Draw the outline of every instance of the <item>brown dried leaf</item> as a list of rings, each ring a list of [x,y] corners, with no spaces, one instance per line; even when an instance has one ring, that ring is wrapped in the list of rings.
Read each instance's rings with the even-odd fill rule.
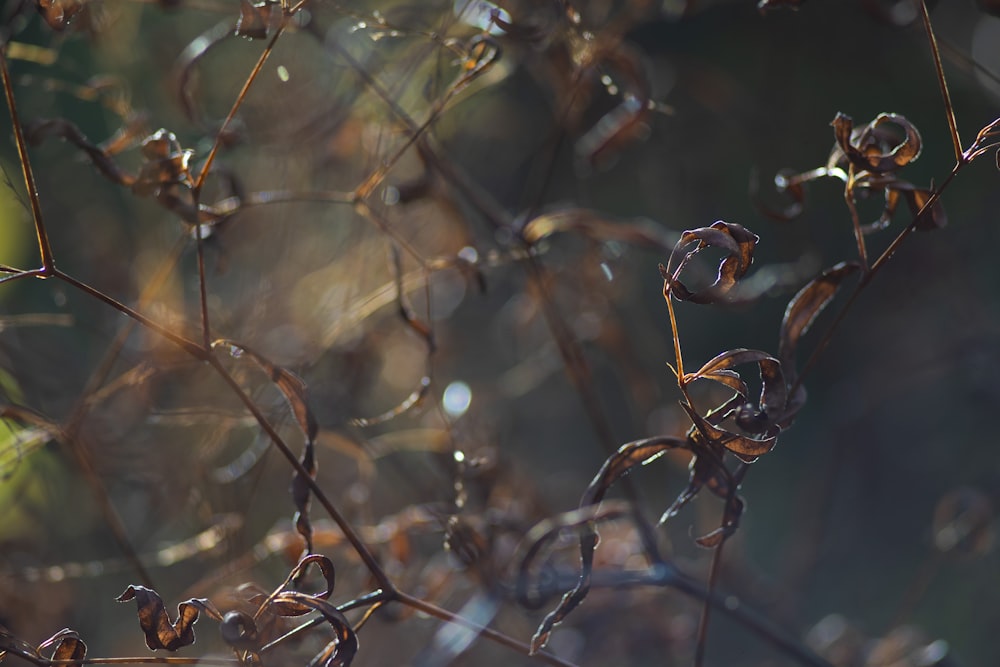
[[[732,389],[742,396],[746,397],[749,391],[748,387],[737,372],[729,370],[717,370],[699,374],[701,378],[714,381],[724,385]]]
[[[289,405],[301,430],[309,442],[313,442],[317,436],[318,424],[308,404],[308,387],[304,380],[294,373],[273,363],[256,351],[240,343],[227,339],[220,339],[213,342],[212,347],[226,346],[234,356],[247,356],[262,370],[282,393]]]
[[[637,441],[624,445],[614,454],[607,459],[584,493],[577,513],[562,518],[580,529],[581,574],[576,586],[564,595],[557,607],[545,617],[531,640],[530,651],[533,655],[546,644],[553,628],[581,603],[589,591],[595,550],[598,543],[598,538],[594,525],[595,516],[588,519],[589,513],[583,510],[599,503],[613,484],[637,465],[645,465],[672,449],[689,447],[687,439],[670,436],[662,436]],[[537,539],[532,548],[538,549],[540,543]],[[552,533],[546,525],[543,535]],[[524,572],[526,559],[521,565]],[[565,527],[565,522],[558,527]]]
[[[290,607],[305,607],[319,612],[334,630],[335,640],[329,644],[309,662],[310,667],[349,667],[359,649],[358,639],[348,620],[335,606],[323,599],[293,591],[281,593],[275,597],[275,603],[279,605],[290,605]]]
[[[769,422],[765,423],[766,428],[762,437],[754,437],[737,434],[720,428],[712,424],[705,418],[698,414],[694,408],[682,402],[681,406],[686,411],[700,433],[711,443],[720,445],[734,454],[746,463],[753,463],[759,456],[771,451],[775,445],[779,429]]]
[[[720,374],[730,372],[733,367],[748,363],[758,363],[762,387],[759,403],[760,411],[766,416],[777,417],[783,413],[787,402],[787,387],[781,364],[777,359],[762,351],[739,348],[721,353],[707,363],[696,372],[685,376],[685,383],[702,378],[720,381]],[[742,391],[730,383],[743,398],[747,396],[746,385],[742,384]]]
[[[209,600],[201,598],[193,598],[178,604],[178,617],[176,622],[171,623],[165,609],[161,598],[155,591],[141,586],[130,585],[116,600],[120,602],[126,602],[136,599],[140,626],[144,633],[147,646],[152,650],[165,649],[171,651],[193,644],[195,639],[193,626],[202,610],[217,621],[223,617]]]
[[[86,658],[87,646],[80,638],[76,631],[69,629],[63,629],[39,645],[38,652],[54,644],[56,645],[50,659],[54,661],[59,660],[72,660],[81,662],[67,663],[64,667],[82,667],[82,661]]]
[[[276,3],[271,0],[267,0],[257,3],[252,3],[248,0],[240,0],[240,16],[237,21],[235,32],[237,36],[244,37],[248,39],[263,39],[267,37],[268,29],[271,22],[271,10]]]
[[[293,584],[298,585],[304,578],[310,565],[314,564],[318,566],[325,581],[326,587],[321,593],[311,594],[300,593],[312,599],[325,600],[329,598],[335,588],[335,570],[331,560],[323,554],[310,554],[303,557],[288,575],[282,587],[288,586]],[[312,608],[306,605],[285,601],[279,601],[276,595],[268,609],[281,616],[298,616],[309,612]]]
[[[600,505],[590,505],[566,512],[539,522],[527,533],[521,543],[514,561],[518,563],[518,573],[516,585],[516,593],[520,604],[532,610],[546,603],[547,597],[528,588],[532,577],[532,567],[540,554],[566,530],[593,532],[595,523],[618,519],[630,515],[630,508],[626,503],[619,501],[609,501]]]
[[[253,617],[246,613],[238,611],[227,612],[220,625],[220,633],[226,644],[236,649],[254,651],[258,650],[260,641],[258,630]]]
[[[576,586],[564,595],[556,609],[546,615],[533,636],[530,643],[529,655],[534,655],[545,646],[554,627],[559,623],[580,604],[589,592],[594,554],[598,541],[597,533],[592,529],[581,534],[580,550],[581,554],[581,573],[580,578]]]
[[[397,297],[397,306],[399,314],[409,328],[425,340],[430,355],[436,351],[436,344],[434,335],[430,325],[417,317],[408,302],[403,282],[404,273],[402,263],[402,255],[398,246],[394,244],[390,246],[391,256],[395,277]]]
[[[82,11],[85,7],[84,3],[79,0],[36,0],[36,6],[38,11],[42,16],[51,29],[61,31],[68,27],[73,18]]]
[[[671,294],[679,300],[703,304],[716,302],[722,299],[748,271],[753,259],[753,252],[759,237],[738,224],[718,221],[709,226],[685,231],[673,250],[668,267],[661,267],[661,274],[665,279],[664,295]],[[686,262],[698,252],[708,247],[719,247],[728,253],[720,263],[715,281],[703,290],[692,292],[678,279],[673,278],[675,262],[681,271]],[[684,253],[683,249],[695,242],[699,243],[694,250]]]
[[[859,271],[860,266],[853,262],[842,262],[829,269],[805,285],[790,301],[784,314],[779,335],[778,357],[781,361],[788,377],[789,383],[793,383],[796,375],[795,366],[795,354],[798,342],[808,331],[818,315],[822,312],[836,293],[845,278]]]
[[[705,548],[715,548],[736,531],[745,506],[743,501],[738,495],[734,494],[728,498],[724,507],[722,521],[719,527],[705,535],[695,538],[696,544]]]
[[[38,119],[26,124],[24,131],[26,140],[34,145],[38,145],[47,138],[53,136],[61,138],[71,143],[84,152],[102,175],[116,184],[127,186],[133,185],[135,178],[121,170],[108,154],[98,146],[89,141],[76,125],[69,121],[61,118],[53,119]]]
[[[689,449],[689,444],[686,439],[673,436],[660,436],[632,442],[624,445],[606,460],[597,474],[588,486],[580,502],[581,507],[600,502],[606,493],[615,482],[630,472],[633,467],[650,463],[672,449]]]
[[[305,442],[300,462],[308,475],[314,479],[317,472],[317,465],[315,455],[315,442],[318,431],[318,424],[308,402],[308,388],[306,383],[296,374],[271,362],[260,354],[244,345],[224,339],[213,342],[213,347],[227,346],[234,355],[247,356],[264,371],[286,399],[299,426],[305,436]],[[293,520],[297,530],[305,542],[305,554],[311,554],[313,550],[312,539],[312,527],[309,518],[309,507],[311,494],[310,485],[306,478],[296,471],[293,476],[290,490],[296,511]]]
[[[141,196],[156,195],[168,187],[180,185],[190,187],[194,182],[190,170],[190,161],[195,151],[182,148],[175,134],[162,128],[143,140],[141,151],[144,161],[137,177],[132,185],[133,192]]]
[[[884,211],[879,221],[882,225],[888,224],[898,205],[900,198],[905,199],[909,209],[914,218],[916,229],[923,231],[941,229],[947,225],[947,216],[939,198],[923,215],[918,215],[923,207],[930,199],[933,194],[932,190],[919,188],[907,182],[901,181],[894,181],[886,185],[885,195],[886,203]]]
[[[674,517],[706,486],[714,493],[724,497],[728,494],[729,484],[727,476],[718,464],[710,457],[704,454],[700,455],[696,453],[689,466],[689,483],[662,515],[659,522],[661,524]],[[689,441],[696,452],[699,448],[700,434],[695,432]]]
[[[851,164],[860,169],[876,173],[893,172],[919,157],[921,149],[921,137],[916,127],[901,115],[890,113],[881,113],[869,124],[859,130],[854,130],[852,117],[838,112],[831,124],[833,127],[838,146]],[[906,136],[898,142],[891,140],[883,125],[891,123],[902,128]]]

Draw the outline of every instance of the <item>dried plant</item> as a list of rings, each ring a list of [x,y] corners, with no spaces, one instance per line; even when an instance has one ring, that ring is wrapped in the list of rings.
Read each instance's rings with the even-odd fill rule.
[[[855,3],[751,2],[404,2],[341,4],[324,0],[16,0],[0,10],[0,57],[11,141],[0,152],[3,172],[0,343],[0,659],[46,665],[145,663],[237,665],[464,664],[785,664],[850,666],[992,664],[1000,657],[989,631],[997,619],[993,510],[1000,472],[988,446],[1000,315],[987,294],[997,277],[988,222],[995,172],[977,167],[1000,146],[990,99],[999,81],[982,45],[997,35],[993,2],[961,10],[909,0]],[[843,190],[818,204],[805,197],[832,177]],[[966,148],[958,130],[978,114],[988,119]],[[637,470],[659,460],[660,482]],[[774,170],[774,191],[759,181]]]

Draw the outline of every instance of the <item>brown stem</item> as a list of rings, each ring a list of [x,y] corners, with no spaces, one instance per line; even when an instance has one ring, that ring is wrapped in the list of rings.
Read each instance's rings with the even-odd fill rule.
[[[493,629],[475,623],[448,610],[416,597],[398,590],[392,598],[398,602],[443,621],[463,626],[477,632],[480,636],[512,649],[524,655],[529,656],[529,647],[526,643],[519,641]],[[545,651],[540,651],[529,657],[544,663],[558,667],[575,667],[574,663],[569,662]]]
[[[957,162],[963,162],[963,155],[960,138],[957,127],[957,123],[947,83],[944,75],[942,63],[936,37],[934,33],[925,0],[921,0],[920,5],[923,23],[934,60],[936,73],[939,86],[945,106],[946,115]]]
[[[38,277],[47,278],[55,270],[55,263],[41,211],[37,187],[28,155],[21,124],[14,97],[12,84],[5,54],[5,45],[0,45],[0,71],[2,71],[3,86],[12,123],[17,150],[30,204],[42,265],[40,271],[32,273]],[[22,276],[26,274],[17,274]]]
[[[289,16],[284,16],[271,39],[268,43],[245,82],[222,125],[217,133],[211,149],[192,189],[196,208],[199,200],[201,190],[219,149],[221,145],[223,135],[235,116],[238,110],[274,48],[276,42],[283,32]]]
[[[332,503],[313,477],[309,473],[253,401],[214,355],[208,354],[206,360],[220,377],[234,392],[281,453],[301,477],[317,500],[336,523],[380,587],[390,595],[395,587],[371,551],[351,525]]]
[[[702,607],[699,623],[694,659],[693,663],[694,667],[702,667],[705,651],[712,604],[706,599]],[[721,566],[722,552],[725,543],[724,539],[715,549],[713,553],[707,588],[709,598],[715,595],[715,588]]]

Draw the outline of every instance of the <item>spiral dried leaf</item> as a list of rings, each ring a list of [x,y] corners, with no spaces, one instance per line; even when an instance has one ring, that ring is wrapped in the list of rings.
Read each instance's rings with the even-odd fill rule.
[[[707,227],[685,231],[676,245],[666,269],[660,268],[665,281],[664,292],[679,300],[702,304],[714,303],[722,300],[741,278],[745,276],[753,261],[753,253],[759,237],[738,224],[718,221]],[[673,273],[675,263],[682,270],[686,261],[696,253],[708,247],[715,247],[726,251],[727,255],[721,260],[715,280],[711,285],[701,290],[692,292],[678,279],[674,278]],[[682,261],[685,248],[697,242],[697,246],[686,254]]]
[[[120,602],[136,601],[140,626],[145,636],[146,645],[152,650],[164,649],[172,651],[195,643],[194,625],[203,611],[216,620],[221,620],[222,616],[209,600],[201,598],[193,598],[179,604],[177,619],[174,623],[170,621],[161,598],[154,590],[141,586],[130,585],[116,600]]]
[[[832,123],[837,144],[850,163],[859,169],[881,174],[895,171],[918,158],[922,147],[921,137],[916,127],[901,115],[892,113],[881,113],[873,121],[863,128],[855,130],[852,117],[838,112]],[[888,137],[882,125],[891,124],[901,127],[905,134],[904,138],[895,143]]]

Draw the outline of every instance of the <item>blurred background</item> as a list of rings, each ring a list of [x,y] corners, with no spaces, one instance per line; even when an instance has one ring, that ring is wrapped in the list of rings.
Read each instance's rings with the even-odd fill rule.
[[[559,595],[532,611],[512,600],[522,537],[539,521],[572,509],[610,451],[631,440],[688,430],[676,385],[670,325],[658,269],[682,231],[725,219],[761,236],[751,273],[728,305],[676,304],[680,338],[689,371],[726,349],[745,347],[776,353],[782,313],[795,292],[823,269],[858,255],[840,180],[809,182],[801,215],[783,220],[789,199],[772,186],[779,169],[799,174],[826,165],[834,140],[830,121],[841,111],[863,126],[884,111],[903,115],[922,132],[923,153],[899,175],[920,188],[944,181],[956,160],[919,7],[909,0],[818,2],[763,14],[748,0],[709,2],[306,2],[279,34],[280,5],[227,1],[9,0],[0,11],[13,88],[58,268],[179,334],[200,342],[203,310],[225,365],[296,452],[304,440],[284,396],[239,345],[304,378],[319,427],[317,481],[372,547],[397,586],[526,642]],[[748,509],[725,550],[717,588],[839,666],[1000,664],[1000,565],[993,541],[1000,475],[991,415],[1000,403],[996,163],[991,152],[962,170],[943,196],[948,227],[911,235],[862,295],[804,382],[810,399],[776,449],[751,466],[741,491]],[[120,546],[123,536],[143,561],[168,610],[188,597],[208,597],[224,610],[238,607],[244,581],[271,590],[282,582],[302,549],[292,523],[291,469],[216,372],[170,342],[64,281],[20,279],[0,285],[0,624],[34,645],[66,626],[80,632],[94,656],[146,655],[133,609],[112,603],[127,585],[141,583]],[[668,587],[598,589],[552,634],[551,651],[576,664],[691,664],[701,603]],[[964,147],[998,114],[1000,22],[992,2],[929,2]],[[480,638],[447,645],[439,622],[390,605],[363,626],[356,665],[528,664],[528,658]],[[34,230],[9,116],[0,123],[0,264],[24,269],[39,266]],[[722,504],[706,495],[656,530],[660,547],[683,572],[706,582],[712,555],[691,539],[717,528]],[[747,627],[716,613],[708,634],[706,665],[796,665]],[[369,592],[374,585],[341,534],[313,504],[316,547],[338,567],[337,604]],[[642,514],[654,522],[686,484],[688,457],[663,457],[632,475]],[[643,566],[642,548],[630,521],[603,525],[596,567],[609,573]],[[573,535],[565,535],[545,558],[554,571],[572,573],[579,562]],[[187,656],[227,655],[207,618]],[[866,237],[874,258],[911,219],[903,206],[887,229]],[[273,49],[224,133],[218,132],[258,59],[277,34]],[[329,639],[316,632],[280,659],[305,664]],[[195,209],[191,188],[216,140],[220,148]],[[833,319],[827,312],[800,347],[801,364]],[[864,222],[877,220],[884,203],[875,195],[858,205]],[[710,280],[718,256],[695,268],[693,281]],[[697,389],[706,406],[726,398],[709,387]],[[142,142],[162,127],[174,141]],[[198,230],[206,269],[199,280]]]

